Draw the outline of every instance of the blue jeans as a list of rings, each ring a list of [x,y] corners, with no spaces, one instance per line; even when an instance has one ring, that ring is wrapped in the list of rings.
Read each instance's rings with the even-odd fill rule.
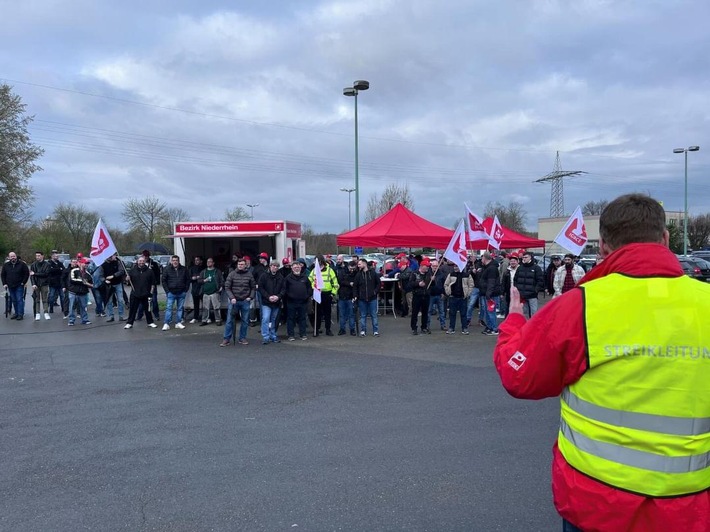
[[[94,297],[94,300],[96,304],[96,308],[95,311],[97,315],[104,313],[104,303],[100,293],[98,289],[91,288],[91,290]]]
[[[488,310],[488,302],[486,298],[482,296],[480,304],[484,307],[484,319],[487,327],[491,330],[497,331],[498,329],[496,314],[496,308],[499,302],[500,296],[493,296],[491,299],[494,301],[495,305],[492,311]]]
[[[59,306],[63,309],[61,294],[62,291],[61,287],[55,287],[49,286],[49,298],[48,302],[50,311],[53,311],[53,306]]]
[[[473,309],[480,296],[480,292],[479,288],[474,287],[472,292],[469,297],[467,306],[466,315],[466,322],[469,323],[471,322],[473,315]],[[479,308],[479,316],[482,317],[482,313]]]
[[[445,327],[445,304],[443,295],[434,295],[430,296],[428,312],[429,318],[430,323],[433,309],[436,308],[437,310],[439,320],[441,328]]]
[[[81,320],[83,324],[89,322],[87,310],[88,294],[79,295],[69,291],[69,313],[68,320],[71,325],[75,322],[75,302],[79,301]]]
[[[449,297],[449,330],[455,330],[457,312],[459,313],[460,317],[462,331],[468,329],[467,320],[467,299],[455,297]]]
[[[276,329],[277,329],[278,320],[280,309],[279,307],[272,307],[264,304],[261,308],[261,333],[263,340],[268,341],[277,339]]]
[[[172,320],[173,304],[176,304],[177,308],[176,319],[176,323],[181,322],[183,318],[184,304],[186,296],[186,293],[176,294],[169,292],[165,295],[167,296],[167,300],[164,323],[170,325]]]
[[[230,340],[232,336],[235,327],[236,315],[239,314],[241,321],[238,340],[246,339],[249,322],[250,301],[238,301],[233,305],[230,300],[227,311],[227,318],[223,340]]]
[[[24,298],[24,286],[20,284],[20,286],[13,288],[8,287],[8,292],[9,292],[13,307],[15,310],[15,315],[19,316],[23,316],[24,314],[25,303]]]
[[[538,308],[538,298],[532,298],[530,299],[526,299],[523,304],[523,314],[530,318],[537,312]]]
[[[118,284],[113,286],[117,303],[119,317],[123,317],[125,311],[123,297],[123,288],[122,284]],[[113,317],[113,297],[109,297],[107,302],[105,306],[107,315],[110,317]]]
[[[371,317],[373,332],[379,332],[378,326],[377,305],[377,300],[368,301],[358,300],[358,304],[360,313],[360,332],[366,332],[366,319],[368,315]]]
[[[339,325],[339,331],[345,331],[346,327],[348,323],[350,332],[355,332],[355,314],[353,301],[349,299],[338,299]]]

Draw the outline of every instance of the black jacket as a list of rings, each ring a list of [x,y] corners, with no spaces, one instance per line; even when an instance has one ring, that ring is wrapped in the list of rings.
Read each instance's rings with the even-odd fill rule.
[[[420,296],[427,295],[431,287],[430,282],[432,278],[431,270],[427,270],[423,275],[418,269],[411,274],[409,281],[409,290],[415,295]],[[420,282],[424,281],[424,286],[420,286]]]
[[[168,292],[176,295],[185,293],[188,291],[191,281],[189,277],[187,269],[184,265],[179,265],[177,268],[169,264],[164,270],[162,276],[162,286],[167,295]]]
[[[255,292],[255,282],[252,273],[248,270],[237,270],[239,269],[230,271],[226,279],[224,287],[230,300],[235,299],[238,301],[243,301],[249,298],[254,298]]]
[[[125,268],[118,258],[117,260],[113,261],[105,261],[101,267],[103,272],[103,276],[104,280],[110,276],[114,277],[108,281],[112,285],[117,285],[121,283],[125,278],[126,273]]]
[[[202,289],[202,285],[200,282],[201,274],[206,268],[206,264],[201,264],[198,266],[194,264],[188,268],[188,276],[191,283],[191,292],[193,296],[201,295]],[[193,280],[193,277],[197,277],[197,279]]]
[[[30,271],[35,273],[32,277],[32,285],[41,286],[49,286],[50,265],[48,261],[44,260],[40,262],[36,261],[32,263],[30,267]]]
[[[272,275],[271,271],[267,271],[262,274],[258,281],[258,290],[262,298],[262,304],[274,308],[278,308],[280,305],[285,293],[285,279],[277,272]],[[270,296],[277,296],[279,299],[275,302],[268,301]]]
[[[78,295],[84,295],[88,294],[90,286],[85,283],[92,283],[92,276],[85,270],[82,272],[80,267],[78,266],[70,270],[69,276],[68,291]]]
[[[540,267],[531,262],[529,265],[522,263],[518,266],[516,274],[513,280],[513,284],[518,290],[522,299],[532,299],[538,297],[538,293],[544,291],[544,276]]]
[[[368,269],[366,270],[358,270],[354,280],[353,289],[353,295],[359,300],[369,302],[376,299],[380,288],[380,276],[372,269]]]
[[[19,259],[17,259],[15,263],[8,261],[3,264],[1,274],[2,284],[6,285],[10,288],[16,288],[19,286],[24,286],[29,278],[29,269],[26,263]]]
[[[498,296],[502,295],[502,289],[499,272],[498,271],[498,265],[495,261],[491,261],[488,265],[483,266],[483,269],[480,275],[480,290],[482,295],[489,299]]]
[[[444,294],[444,283],[448,274],[448,272],[440,266],[434,275],[434,279],[431,284],[429,292],[430,296],[435,296]]]
[[[285,277],[285,293],[289,302],[306,302],[312,295],[313,290],[309,279],[308,278],[307,274],[303,273],[297,276],[293,272]]]
[[[339,299],[344,300],[351,300],[354,296],[354,292],[353,288],[355,279],[359,271],[355,270],[351,273],[348,268],[342,269],[342,268],[337,272],[338,284],[339,282],[338,295]]]
[[[136,263],[130,271],[129,274],[133,290],[132,295],[138,298],[141,298],[150,296],[152,292],[152,287],[155,285],[154,270],[146,265],[140,267]]]
[[[48,262],[50,267],[49,274],[49,286],[53,288],[61,288],[61,277],[64,270],[64,265],[62,261],[58,260],[51,260],[51,258]]]

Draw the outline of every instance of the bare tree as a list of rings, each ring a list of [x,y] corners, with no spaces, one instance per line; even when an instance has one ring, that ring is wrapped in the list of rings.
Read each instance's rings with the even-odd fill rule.
[[[48,223],[48,232],[54,236],[53,243],[53,247],[65,249],[70,249],[74,251],[85,250],[90,249],[91,239],[99,218],[99,213],[95,211],[89,211],[83,207],[70,204],[60,203],[53,211],[46,223]],[[67,232],[62,235],[63,231]]]
[[[162,217],[156,227],[158,233],[156,236],[159,240],[164,238],[164,235],[171,234],[175,223],[181,221],[190,221],[190,216],[188,212],[181,208],[164,208]]]
[[[484,216],[489,217],[497,216],[502,225],[514,231],[522,233],[526,231],[526,226],[527,213],[521,202],[512,201],[505,205],[499,202],[488,202],[485,207]]]
[[[590,201],[586,203],[582,207],[582,214],[586,216],[593,216],[600,215],[609,202],[608,200],[601,200],[597,201]]]
[[[124,203],[124,207],[122,213],[123,220],[127,223],[131,231],[140,231],[148,242],[153,242],[155,239],[156,230],[161,223],[164,223],[167,207],[165,203],[155,196],[151,196],[143,199],[130,198]]]
[[[365,222],[369,222],[384,214],[393,208],[397,203],[401,203],[410,210],[414,211],[414,202],[408,187],[408,185],[401,186],[396,184],[390,184],[385,187],[380,198],[376,193],[371,195],[365,214]]]
[[[690,216],[688,219],[688,245],[690,249],[698,250],[710,244],[710,214],[706,213],[706,214],[695,216]]]
[[[225,221],[235,221],[248,220],[251,218],[249,212],[245,208],[237,206],[230,210],[225,210]]]

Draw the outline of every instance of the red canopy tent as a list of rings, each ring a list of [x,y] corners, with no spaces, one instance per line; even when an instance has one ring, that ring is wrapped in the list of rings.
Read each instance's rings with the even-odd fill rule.
[[[376,219],[362,226],[337,236],[337,246],[399,247],[411,247],[415,248],[428,247],[439,249],[446,249],[453,235],[453,231],[433,223],[415,214],[400,203],[398,203],[388,212]]]
[[[523,249],[538,248],[545,248],[545,240],[531,238],[516,232],[502,225],[503,237],[501,245],[501,249],[523,248]],[[468,241],[469,249],[486,249],[490,246],[488,240],[484,240]],[[493,222],[493,218],[487,218],[483,221],[483,225],[487,232],[490,232]]]

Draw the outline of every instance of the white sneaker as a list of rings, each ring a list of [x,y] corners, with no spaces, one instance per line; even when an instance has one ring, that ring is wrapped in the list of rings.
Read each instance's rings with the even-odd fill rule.
[[[176,323],[175,328],[179,329],[183,329],[186,327],[181,322],[177,322],[179,323]],[[191,321],[190,323],[192,323]]]
[[[132,328],[132,324],[126,324],[124,327],[124,329],[130,329]]]
[[[50,314],[46,312],[45,311],[44,316],[45,320],[50,320],[51,318]]]
[[[38,312],[35,316],[35,321],[39,321],[41,318],[41,316]]]
[[[147,325],[149,326],[147,327],[153,328],[157,328],[157,325],[155,323],[151,323]]]
[[[166,323],[165,323],[162,328],[163,331],[166,331],[170,329],[170,325]]]
[[[193,318],[194,319],[192,319],[188,322],[191,324],[193,324],[197,322],[197,320]]]

